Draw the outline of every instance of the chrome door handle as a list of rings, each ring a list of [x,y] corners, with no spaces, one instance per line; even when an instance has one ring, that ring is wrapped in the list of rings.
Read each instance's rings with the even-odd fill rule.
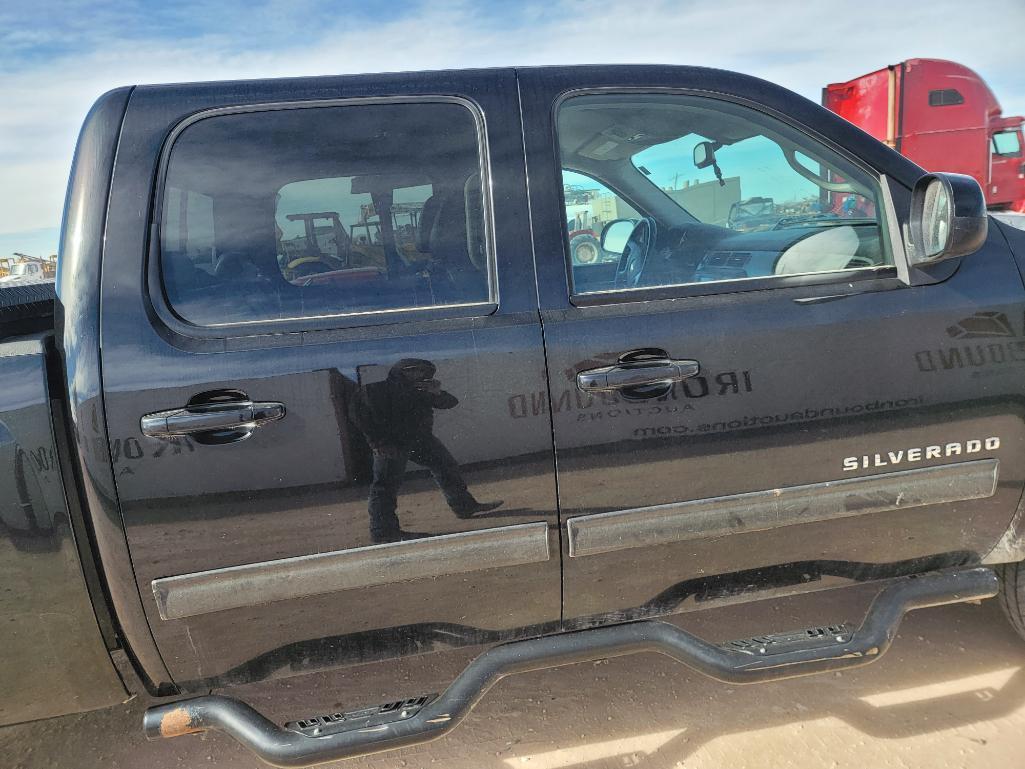
[[[284,404],[276,402],[254,402],[247,400],[234,400],[193,404],[184,407],[151,413],[142,417],[140,423],[142,433],[148,437],[166,438],[216,432],[249,432],[262,425],[282,419],[285,414]]]
[[[584,392],[615,391],[631,388],[680,382],[697,375],[700,371],[699,362],[692,360],[661,359],[624,362],[615,365],[578,372],[576,379],[578,388]]]

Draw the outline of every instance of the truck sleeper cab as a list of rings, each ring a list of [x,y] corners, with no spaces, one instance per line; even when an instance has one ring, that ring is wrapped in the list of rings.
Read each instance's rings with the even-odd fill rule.
[[[277,766],[305,765],[429,740],[451,729],[494,682],[510,673],[604,656],[657,650],[724,681],[766,680],[868,663],[884,652],[904,611],[997,594],[994,565],[1022,559],[1019,503],[1025,481],[1025,426],[1021,420],[1022,246],[1000,225],[986,226],[981,192],[959,177],[925,177],[917,166],[818,106],[760,79],[689,67],[598,66],[492,70],[137,87],[103,96],[82,132],[86,144],[117,120],[116,161],[92,171],[110,182],[100,237],[72,239],[68,228],[97,204],[75,191],[96,179],[73,173],[58,286],[62,351],[77,464],[106,596],[137,673],[155,695],[198,695],[152,707],[144,727],[153,738],[221,728]],[[442,693],[398,692],[387,705],[273,723],[236,697],[207,693],[296,673],[466,647],[487,649]],[[772,635],[764,642],[703,640],[673,625],[681,613],[717,605],[878,582],[879,594],[865,618],[824,617],[822,628]],[[573,257],[580,231],[601,233],[587,258]],[[736,212],[758,200],[757,225]],[[355,706],[369,702],[356,690],[339,695]]]
[[[822,104],[929,170],[939,169],[971,175],[982,187],[991,210],[1025,212],[1025,164],[1021,116],[1004,116],[995,95],[977,73],[959,63],[933,59],[912,59],[863,75],[848,82],[828,84],[822,91]]]

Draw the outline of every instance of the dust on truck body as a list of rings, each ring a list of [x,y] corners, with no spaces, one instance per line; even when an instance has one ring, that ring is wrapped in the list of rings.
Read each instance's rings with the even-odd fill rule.
[[[926,169],[961,173],[974,177],[983,188],[989,209],[1025,212],[1025,159],[1023,155],[1022,116],[1005,117],[993,92],[977,73],[959,63],[935,59],[910,59],[844,82],[826,85],[822,93],[822,104]]]
[[[70,176],[56,282],[5,281],[0,295],[0,726],[146,699],[143,733],[155,740],[220,729],[275,766],[304,766],[417,744],[448,733],[502,676],[651,650],[724,682],[754,682],[852,668],[881,658],[907,611],[997,596],[1025,637],[1025,419],[1024,233],[989,218],[980,184],[964,174],[930,173],[821,106],[763,80],[704,68],[641,65],[501,69],[126,87],[102,95],[84,122]],[[719,624],[711,640],[687,630],[688,611],[853,588],[876,594],[859,616],[813,616],[817,602],[802,603],[810,628]],[[603,191],[583,234],[577,215],[590,189]]]

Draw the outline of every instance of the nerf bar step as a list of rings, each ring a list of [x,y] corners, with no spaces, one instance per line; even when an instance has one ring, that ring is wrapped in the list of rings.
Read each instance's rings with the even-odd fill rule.
[[[597,659],[646,652],[660,652],[705,675],[729,683],[756,683],[855,667],[875,661],[888,649],[906,611],[988,598],[998,593],[997,575],[989,568],[976,567],[940,571],[904,578],[887,586],[877,595],[860,627],[852,632],[845,626],[832,626],[837,631],[830,641],[819,628],[809,634],[808,643],[800,642],[798,633],[714,645],[666,622],[644,621],[548,636],[496,646],[474,659],[441,695],[400,712],[395,720],[371,724],[357,723],[350,729],[312,735],[309,730],[279,727],[245,703],[225,696],[207,695],[152,707],[144,715],[143,731],[150,740],[212,730],[226,732],[266,762],[279,767],[301,767],[414,745],[441,737],[456,727],[489,689],[505,676]]]

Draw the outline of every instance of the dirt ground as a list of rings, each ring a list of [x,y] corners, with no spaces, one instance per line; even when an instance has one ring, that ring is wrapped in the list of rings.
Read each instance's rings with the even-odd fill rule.
[[[499,684],[452,735],[430,744],[333,765],[365,769],[440,767],[447,769],[805,769],[897,769],[999,768],[1025,765],[1025,644],[1010,630],[994,601],[910,613],[893,648],[878,663],[853,671],[756,686],[730,686],[711,681],[661,656],[645,654],[512,677]],[[143,703],[136,701],[94,713],[0,729],[0,764],[6,769],[52,767],[75,769],[162,769],[215,766],[219,769],[253,769],[264,765],[221,733],[147,744],[140,731]],[[339,695],[316,690],[345,685],[327,675],[279,682],[272,689],[250,691],[249,700],[280,721],[286,713],[308,715],[311,701],[326,705]],[[740,616],[749,626],[786,625],[799,620],[792,601],[746,605],[694,615],[692,626],[714,637],[717,623]],[[411,693],[410,667],[404,662],[365,668],[358,674],[383,678],[382,692]],[[432,654],[438,678],[451,677],[466,661]],[[820,597],[835,613],[856,616],[863,606],[840,607],[837,591]]]

